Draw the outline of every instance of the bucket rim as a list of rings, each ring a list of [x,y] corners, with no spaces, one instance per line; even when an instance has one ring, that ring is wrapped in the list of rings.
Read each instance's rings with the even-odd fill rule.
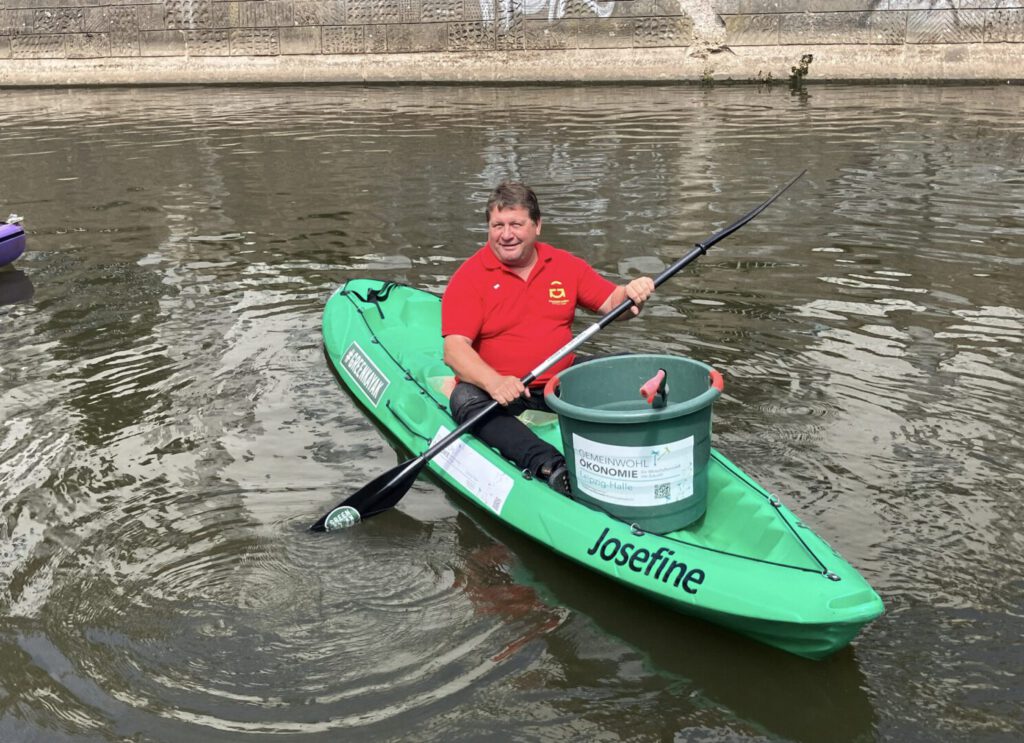
[[[676,418],[707,408],[721,395],[721,391],[712,384],[712,373],[717,373],[715,369],[706,363],[688,357],[666,354],[628,354],[628,355],[608,357],[607,361],[614,363],[614,359],[638,359],[685,361],[708,372],[709,388],[699,395],[677,403],[670,403],[663,408],[653,408],[628,411],[617,411],[613,413],[587,408],[562,400],[555,391],[560,383],[560,377],[570,374],[586,365],[572,366],[552,376],[544,387],[544,398],[548,407],[559,415],[588,422],[625,424],[651,422]],[[596,359],[586,363],[595,363]]]

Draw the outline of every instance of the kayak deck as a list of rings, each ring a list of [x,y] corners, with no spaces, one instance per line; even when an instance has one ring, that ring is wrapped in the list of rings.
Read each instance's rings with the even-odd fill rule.
[[[811,658],[825,657],[847,644],[865,624],[884,612],[880,597],[854,569],[780,502],[714,448],[709,462],[707,509],[703,517],[685,528],[662,536],[646,533],[599,510],[560,495],[527,476],[469,434],[434,456],[427,466],[440,480],[510,525],[569,558],[683,612],[708,619],[785,650]],[[453,427],[444,390],[453,373],[443,362],[439,296],[390,282],[361,279],[350,281],[330,298],[324,312],[324,350],[339,380],[387,434],[417,456]],[[530,411],[523,418],[539,436],[562,449],[557,416]]]

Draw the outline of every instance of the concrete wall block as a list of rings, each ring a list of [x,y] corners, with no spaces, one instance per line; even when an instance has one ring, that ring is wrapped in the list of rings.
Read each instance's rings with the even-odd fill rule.
[[[109,11],[114,8],[109,7],[92,7],[83,9],[82,31],[87,33],[108,31],[109,27]]]
[[[791,44],[903,44],[906,37],[907,15],[904,11],[871,13],[813,13],[785,14],[780,17],[779,43],[784,45]]]
[[[573,19],[563,19],[550,22],[546,20],[526,20],[524,24],[524,35],[525,49],[577,49],[578,21]]]
[[[492,51],[497,48],[496,33],[493,24],[489,24],[482,21],[472,21],[468,22],[453,22],[447,24],[448,34],[448,49],[452,51]]]
[[[420,8],[420,20],[428,22],[435,21],[461,21],[466,19],[465,6],[464,0],[422,0]],[[482,18],[478,10],[476,18]]]
[[[349,25],[345,26],[332,26],[324,27],[322,31],[323,47],[323,54],[351,54],[364,53],[366,49],[366,39],[364,26],[359,25]]]
[[[185,31],[187,53],[196,56],[229,56],[230,52],[229,32],[225,29],[206,30]]]
[[[962,4],[964,0],[888,0],[888,8],[891,10],[947,10],[958,8],[958,2]],[[990,2],[999,0],[987,0]]]
[[[986,26],[986,42],[1024,42],[1024,9],[988,10],[988,18]],[[1024,48],[1020,52],[1023,66],[1024,64]]]
[[[139,31],[145,31],[166,30],[165,9],[162,5],[149,4],[140,6],[136,9],[138,26]]]
[[[49,7],[36,9],[34,17],[33,30],[38,34],[53,33],[83,32],[84,28],[84,10],[79,8]]]
[[[243,0],[227,2],[227,11],[228,25],[233,28],[242,28],[246,27],[261,28],[286,27],[294,25],[293,5],[291,1],[277,0]]]
[[[1024,9],[1024,0],[959,0],[958,8],[965,9],[998,9],[1002,10],[1009,9]]]
[[[526,0],[496,0],[493,10],[496,27],[496,48],[501,51],[520,51],[526,49],[525,23],[526,19]],[[481,11],[483,11],[485,0],[481,0]]]
[[[140,50],[139,35],[137,31],[113,31],[109,33],[111,52],[111,57],[136,57],[140,56]]]
[[[957,11],[953,10],[939,10],[937,11],[908,11],[907,34],[907,43],[942,44],[980,42],[984,41],[986,12],[978,10]]]
[[[279,29],[280,54],[285,55],[308,54],[320,54],[322,50],[321,45],[322,30],[318,27],[290,27]]]
[[[726,28],[726,43],[731,46],[745,46],[774,45],[779,43],[780,29],[780,18],[779,14],[763,15],[743,15],[727,16],[723,18]]]
[[[341,0],[295,0],[292,7],[293,24],[297,26],[317,26],[344,25],[347,21],[345,2]],[[361,6],[366,4],[364,0],[352,0],[352,6]]]
[[[683,17],[690,18],[684,12],[685,3],[680,0],[617,0],[613,15],[615,17]]]
[[[865,11],[875,10],[886,7],[886,0],[712,0],[711,6],[719,15],[747,15],[810,12]]]
[[[578,48],[632,48],[635,34],[636,19],[628,18],[599,18],[595,19],[580,19],[577,37]]]
[[[386,25],[374,24],[363,27],[366,43],[366,53],[382,54],[387,52],[387,29]]]
[[[0,59],[9,59],[12,57],[12,53],[10,41],[10,37],[6,36],[0,36]]]
[[[646,48],[657,47],[689,46],[693,32],[693,22],[688,18],[649,18],[637,19],[634,34],[633,46]]]
[[[109,34],[105,33],[75,33],[67,35],[66,42],[67,58],[102,58],[110,56],[111,48]]]
[[[65,41],[66,34],[31,34],[27,35],[20,35],[11,37],[12,58],[21,59],[66,58]]]
[[[280,54],[278,29],[260,28],[232,28],[229,33],[229,47],[231,56],[275,56]]]
[[[0,10],[0,34],[10,37],[23,34],[29,34],[33,33],[34,20],[35,15],[34,11],[21,9],[17,10]]]
[[[411,0],[350,0],[347,11],[347,23],[406,23],[418,20],[414,13]]]
[[[139,28],[138,8],[134,7],[106,7],[107,30],[113,33],[122,33],[137,32]]]
[[[547,5],[543,7],[540,13],[535,12],[527,14],[527,17],[536,18],[542,17],[569,18],[581,18],[592,19],[596,17],[608,17],[616,13],[617,3],[612,0],[607,1],[595,0],[549,0]],[[527,10],[531,10],[531,6],[527,5]]]
[[[186,41],[185,32],[177,30],[147,30],[139,32],[140,57],[149,57],[183,56],[186,52]]]
[[[398,23],[386,25],[387,53],[398,53],[445,51],[447,44],[447,29],[446,24],[440,23],[427,24],[419,23]]]
[[[168,29],[179,29],[193,32],[197,30],[214,29],[221,29],[228,26],[228,7],[226,3],[217,3],[212,0],[164,0],[164,26]]]

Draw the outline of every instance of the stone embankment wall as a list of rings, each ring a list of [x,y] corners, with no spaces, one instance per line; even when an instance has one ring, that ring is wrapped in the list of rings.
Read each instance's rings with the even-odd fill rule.
[[[791,78],[804,65],[806,80],[1024,80],[1024,0],[469,0],[0,0],[0,85],[30,85],[261,82],[514,81],[758,80]]]

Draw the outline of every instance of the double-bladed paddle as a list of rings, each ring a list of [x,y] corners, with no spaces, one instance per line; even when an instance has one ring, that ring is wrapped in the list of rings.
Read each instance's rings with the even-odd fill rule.
[[[489,405],[464,422],[417,457],[400,464],[371,481],[323,516],[310,527],[310,531],[329,531],[349,526],[393,507],[403,498],[429,460],[455,441],[498,407],[498,401],[492,401]],[[791,187],[807,170],[803,170],[773,195],[732,224],[714,233],[702,242],[697,243],[689,253],[671,265],[654,279],[655,288],[662,284],[690,263],[706,253],[709,248],[749,223]],[[520,381],[526,387],[541,374],[628,310],[633,304],[633,300],[627,299],[550,356]]]

